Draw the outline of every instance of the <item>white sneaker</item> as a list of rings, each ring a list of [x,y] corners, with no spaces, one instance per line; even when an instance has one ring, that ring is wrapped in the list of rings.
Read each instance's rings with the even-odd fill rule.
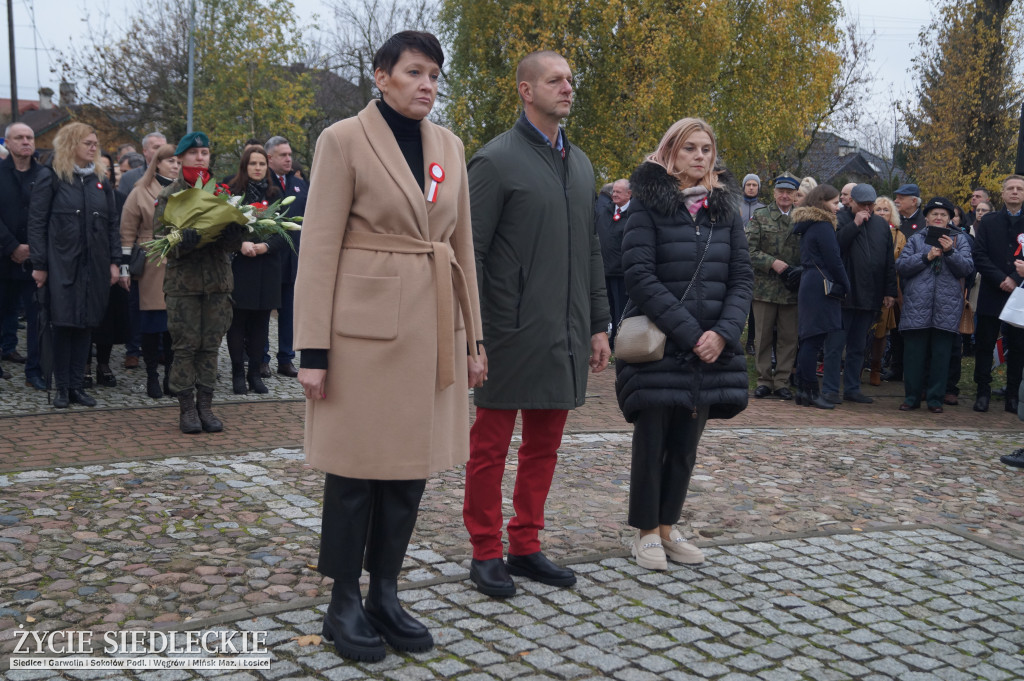
[[[701,564],[704,560],[704,555],[700,548],[693,544],[684,540],[681,534],[678,530],[674,529],[670,531],[669,540],[663,543],[663,550],[667,557],[678,563],[689,564]]]
[[[652,570],[667,570],[668,566],[666,555],[661,542],[661,537],[656,533],[645,535],[637,535],[632,544],[632,554],[639,566]]]

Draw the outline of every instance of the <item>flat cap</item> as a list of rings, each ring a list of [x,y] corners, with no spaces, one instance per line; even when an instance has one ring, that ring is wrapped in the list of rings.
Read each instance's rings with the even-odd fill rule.
[[[895,195],[912,196],[920,198],[920,189],[915,183],[901,185],[894,193]]]
[[[850,195],[852,200],[859,204],[872,204],[877,198],[877,194],[873,186],[861,183],[863,184],[857,184],[851,191]]]

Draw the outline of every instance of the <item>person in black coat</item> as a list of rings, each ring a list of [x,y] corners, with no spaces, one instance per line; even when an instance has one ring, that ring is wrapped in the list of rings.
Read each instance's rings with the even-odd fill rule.
[[[801,236],[801,262],[804,267],[798,295],[799,343],[797,358],[797,374],[799,386],[795,401],[799,405],[830,409],[835,405],[821,396],[816,371],[817,357],[828,335],[842,328],[843,321],[841,299],[850,289],[850,282],[841,258],[839,244],[836,234],[836,215],[840,208],[839,192],[831,185],[824,184],[816,187],[808,193],[803,206],[793,212],[794,233]],[[826,294],[826,281],[831,283],[832,291]]]
[[[887,220],[873,214],[874,203],[877,197],[874,188],[867,184],[858,184],[852,189],[850,207],[852,219],[844,221],[840,216],[836,233],[850,286],[842,305],[842,328],[828,334],[824,348],[824,373],[822,383],[822,396],[836,405],[845,400],[869,404],[874,400],[862,393],[860,379],[869,330],[883,305],[888,308],[894,304],[897,293],[897,279],[893,251],[892,234]],[[843,397],[840,399],[840,365],[843,360],[844,350]]]
[[[99,326],[106,312],[110,287],[118,282],[121,256],[119,220],[114,201],[114,188],[105,179],[105,168],[96,166],[98,142],[94,129],[84,123],[73,123],[61,128],[54,140],[53,169],[41,173],[32,194],[28,230],[33,279],[39,287],[47,286],[49,315],[54,328],[53,363],[57,392],[53,407],[66,408],[72,402],[93,407],[97,402],[83,390],[85,368],[90,344],[90,330]]]
[[[227,343],[232,366],[233,390],[235,394],[247,394],[247,387],[257,393],[267,393],[268,389],[261,379],[260,371],[265,347],[268,341],[270,312],[281,306],[281,263],[276,251],[288,247],[284,239],[275,235],[265,241],[243,240],[240,251],[232,258],[232,271],[234,280],[232,321],[227,333]],[[245,204],[270,204],[282,195],[278,186],[269,183],[267,155],[262,147],[250,146],[243,152],[238,171],[230,184],[231,194],[242,197]],[[249,360],[248,376],[244,366],[245,357]]]
[[[748,395],[746,363],[741,337],[753,294],[753,273],[737,197],[715,172],[716,142],[709,124],[690,117],[671,125],[656,150],[633,174],[630,181],[633,198],[623,240],[623,264],[629,300],[624,317],[645,315],[667,336],[663,359],[642,363],[616,362],[616,394],[626,420],[634,424],[628,523],[639,530],[631,548],[638,564],[649,569],[667,569],[667,558],[688,564],[703,562],[702,550],[685,540],[673,526],[679,519],[696,458],[698,443],[708,418],[731,418],[747,407]]]
[[[289,377],[297,377],[298,372],[294,364],[295,353],[293,347],[294,288],[298,265],[298,256],[301,240],[301,231],[293,231],[289,234],[293,246],[277,249],[281,265],[281,305],[278,309],[278,348],[276,356],[279,374]],[[270,168],[269,177],[270,183],[280,187],[285,197],[292,196],[296,199],[286,208],[288,217],[303,217],[310,185],[294,172],[291,146],[284,137],[276,136],[268,140],[266,146]],[[269,344],[265,347],[261,375],[265,377],[269,375]]]
[[[32,266],[29,259],[28,232],[27,228],[32,190],[44,168],[34,157],[35,148],[34,133],[30,127],[22,123],[13,123],[7,127],[6,144],[10,153],[0,164],[0,257],[0,319],[16,327],[19,302],[24,307],[27,327],[26,355],[23,359],[17,352],[16,328],[11,329],[12,338],[8,341],[5,333],[3,353],[5,359],[25,362],[25,384],[39,390],[46,390],[40,362],[37,315],[39,307],[35,297],[36,285],[31,276]]]
[[[991,394],[991,377],[993,349],[1000,332],[999,315],[1013,289],[1024,281],[1024,220],[1021,211],[1024,200],[1024,177],[1012,174],[1002,183],[1003,210],[986,214],[976,227],[974,263],[980,277],[980,287],[978,295],[974,381],[977,385],[977,396],[974,411],[987,411]],[[1024,329],[1008,325],[1002,325],[1004,349],[1008,354],[1005,410],[1016,413],[1018,391],[1024,366]]]
[[[624,228],[628,219],[631,196],[629,181],[625,179],[620,179],[613,182],[610,205],[599,201],[595,207],[595,226],[601,246],[604,268],[606,289],[611,319],[610,343],[613,350],[615,333],[627,301],[622,264],[622,242]]]

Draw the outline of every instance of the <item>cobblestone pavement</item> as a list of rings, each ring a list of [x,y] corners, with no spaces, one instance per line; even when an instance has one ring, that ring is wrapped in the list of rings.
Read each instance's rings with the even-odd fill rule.
[[[1016,577],[1024,568],[1023,559],[938,528],[917,528],[721,545],[706,549],[706,563],[697,567],[674,567],[663,573],[651,573],[618,556],[574,564],[579,580],[572,589],[559,589],[520,579],[518,595],[503,602],[484,597],[458,576],[401,592],[402,600],[431,630],[437,646],[424,654],[390,654],[380,663],[359,664],[342,661],[318,636],[325,606],[308,606],[250,617],[219,628],[267,632],[270,669],[220,674],[231,681],[289,678],[330,679],[386,678],[395,680],[618,679],[622,681],[723,679],[772,681],[786,679],[936,681],[1021,678],[1024,674],[1024,590]],[[110,673],[10,672],[8,679],[111,678]],[[135,672],[137,679],[159,681],[205,678],[214,674],[180,671]]]

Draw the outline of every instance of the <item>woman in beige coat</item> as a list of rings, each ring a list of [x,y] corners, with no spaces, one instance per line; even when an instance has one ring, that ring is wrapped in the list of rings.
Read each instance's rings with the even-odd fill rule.
[[[370,103],[360,114],[331,126],[319,138],[314,159],[295,289],[295,347],[303,351],[299,378],[307,398],[305,443],[307,462],[326,473],[319,571],[335,580],[322,632],[342,656],[358,660],[380,660],[386,655],[382,638],[399,651],[424,651],[434,644],[426,628],[402,610],[397,597],[397,580],[428,475],[468,460],[468,388],[483,384],[485,374],[464,152],[458,137],[424,119],[433,107],[444,54],[432,34],[408,31],[393,35],[374,56],[374,75],[382,99]],[[363,562],[371,577],[365,608],[360,598],[359,579]]]
[[[142,335],[142,353],[147,373],[147,395],[156,400],[164,394],[170,394],[167,382],[172,362],[171,340],[167,328],[167,316],[163,290],[164,275],[166,270],[163,263],[147,262],[142,275],[131,283],[139,288],[140,327]],[[128,196],[122,211],[120,230],[122,249],[126,262],[134,244],[140,245],[154,238],[154,211],[159,192],[179,175],[180,162],[172,145],[163,145],[157,152],[145,173]],[[159,353],[162,338],[165,358],[165,371],[164,386],[162,390],[158,374]]]

